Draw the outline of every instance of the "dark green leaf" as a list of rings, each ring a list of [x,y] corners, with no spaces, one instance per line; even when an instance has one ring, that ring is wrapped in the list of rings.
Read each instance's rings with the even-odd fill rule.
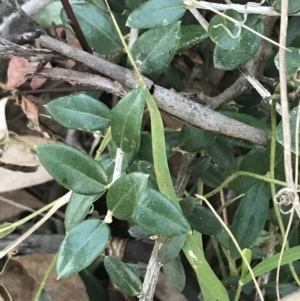
[[[280,255],[279,253],[274,255],[273,255],[265,259],[254,267],[253,270],[254,274],[256,277],[272,270],[277,268]],[[300,246],[296,246],[284,251],[281,262],[281,266],[292,262],[300,259]],[[249,274],[248,273],[245,277],[240,280],[243,285],[244,285],[251,281],[252,279],[251,275]]]
[[[188,168],[188,170],[193,177],[197,177],[197,178],[203,175],[209,167],[211,160],[211,158],[207,156],[205,156],[197,158],[191,162]]]
[[[145,88],[137,88],[132,90],[125,95],[111,111],[111,124],[112,136],[118,147],[122,149],[125,152],[130,152],[134,150],[137,146],[140,140],[141,126],[142,119],[145,103],[146,93]]]
[[[262,38],[253,33],[246,29],[242,28],[240,36],[238,38],[238,44],[234,49],[230,50],[223,48],[218,45],[216,45],[214,52],[214,63],[215,67],[224,70],[233,70],[247,62],[254,54],[258,49],[261,43]],[[254,30],[263,35],[264,28],[262,20],[258,16],[254,15],[248,15],[247,20],[245,24],[250,27]]]
[[[300,33],[299,32],[300,21],[298,17],[296,16],[289,18],[288,26],[287,31],[287,35],[286,42],[288,47],[292,46],[293,47],[298,47],[296,46],[292,45],[294,40],[298,38],[299,38]]]
[[[288,49],[291,51],[286,51],[286,72],[287,76],[291,76],[295,74],[299,69],[300,65],[300,55],[299,48],[289,47]],[[275,57],[274,61],[277,68],[279,71],[279,55],[278,53]]]
[[[73,192],[71,197],[68,203],[65,215],[65,219],[64,221],[66,232],[67,233],[72,229],[83,221],[88,213],[91,207],[92,203],[96,201],[104,192],[102,194],[92,195],[84,195],[78,194]]]
[[[46,5],[41,8],[38,12],[37,17],[37,21],[41,26],[45,28],[49,28],[53,26],[53,22],[56,26],[63,25],[60,14],[63,7],[61,1],[52,1]],[[70,0],[70,4],[75,5],[73,4],[79,3],[83,3],[86,1],[84,0]]]
[[[125,0],[125,5],[127,10],[130,12],[134,11],[136,9],[146,1],[147,0]]]
[[[84,94],[76,94],[62,97],[55,99],[45,106],[50,115],[58,122],[66,127],[84,131],[91,131],[91,132],[103,130],[110,126],[110,111],[108,107],[102,103]]]
[[[216,138],[205,150],[205,153],[209,156],[211,157],[212,161],[214,161],[219,167],[229,171],[235,171],[236,169],[236,165],[235,158],[233,154],[233,149],[220,139]]]
[[[288,14],[294,14],[300,11],[300,2],[297,0],[288,0]],[[281,12],[281,0],[270,0],[270,3],[274,8],[277,12]]]
[[[269,158],[267,150],[264,148],[257,149],[252,149],[243,157],[238,170],[246,171],[262,175],[265,175],[269,169]],[[245,176],[241,176],[229,183],[228,188],[241,192],[245,192],[255,183],[260,180],[253,177]]]
[[[269,183],[262,182],[258,182],[249,188],[245,195],[242,199],[240,205],[235,213],[232,225],[231,230],[239,245],[242,249],[246,248],[250,248],[252,244],[260,234],[265,224],[268,212],[269,207],[269,203],[270,193]],[[240,256],[232,241],[230,248],[232,257],[235,259]]]
[[[60,248],[56,266],[58,277],[61,278],[67,277],[77,273],[88,266],[98,256],[103,252],[110,237],[110,230],[107,224],[103,224],[101,220],[91,219],[83,222],[71,230],[64,240]]]
[[[180,210],[168,199],[163,195],[157,191],[147,188],[143,193],[133,214],[131,218],[134,223],[152,233],[168,236],[179,236],[185,234],[190,231],[190,227],[187,221]]]
[[[291,149],[294,154],[296,154],[296,140],[297,124],[298,106],[290,111],[289,120],[290,124],[291,136]],[[277,141],[284,146],[283,129],[282,121],[278,124],[277,131]],[[298,146],[298,153],[300,150],[300,140],[298,136],[299,145]]]
[[[146,271],[146,267],[144,266],[142,266],[138,264],[126,263],[126,265],[130,267],[135,273],[138,277],[140,277],[144,276]]]
[[[89,301],[99,301],[99,296],[101,296],[101,301],[109,301],[108,293],[106,289],[100,280],[88,269],[84,269],[78,273],[85,286],[86,291],[89,297]]]
[[[131,13],[128,18],[127,25],[133,28],[147,28],[156,27],[162,25],[167,25],[176,21],[182,17],[185,13],[186,9],[182,0],[170,0],[166,1],[154,0],[150,0],[143,4]]]
[[[131,173],[127,175],[124,175],[117,179],[110,187],[107,194],[107,203],[108,209],[112,212],[115,217],[119,219],[124,220],[128,219],[132,214],[136,206],[138,201],[147,185],[148,175],[135,172],[137,173]]]
[[[222,226],[219,221],[211,211],[207,208],[201,205],[197,204],[196,204],[193,211],[192,212],[187,218],[192,228],[201,233],[207,235],[215,235],[221,232],[222,230]]]
[[[147,187],[155,190],[159,190],[156,178],[155,173],[154,167],[152,163],[145,161],[139,161],[132,165],[133,170],[129,169],[132,171],[136,171],[144,173],[149,175]],[[135,168],[134,166],[135,164]]]
[[[171,64],[166,68],[165,73],[166,79],[171,86],[177,91],[179,92],[183,90],[184,88],[183,77],[180,73],[179,69],[178,69],[173,65]]]
[[[141,239],[146,238],[152,236],[153,233],[151,233],[148,231],[136,225],[132,225],[128,231],[131,236],[137,238],[137,239]]]
[[[226,178],[220,170],[215,164],[211,163],[210,164],[208,168],[203,175],[199,177],[202,182],[208,186],[212,188],[215,188],[222,184]]]
[[[195,152],[205,148],[212,143],[212,141],[217,137],[214,133],[206,131],[201,130],[195,127],[188,125],[185,124],[182,128],[179,135],[179,147],[183,150],[189,152]]]
[[[159,75],[166,69],[173,57],[177,48],[180,38],[180,22],[176,22],[166,26],[154,28],[147,31],[140,36],[133,45],[131,49],[131,52],[135,62],[138,67],[140,72],[146,76],[153,78],[157,77]]]
[[[122,164],[122,172],[125,172],[131,165],[134,161],[137,154],[138,148],[139,148],[139,144],[137,144],[136,148],[130,152],[128,152],[124,153]],[[116,156],[117,146],[114,140],[111,139],[111,140],[108,145],[109,153],[110,156],[109,156],[111,168],[114,168],[114,163]]]
[[[208,37],[208,33],[207,32],[201,25],[185,25],[181,26],[181,38],[178,45],[176,52],[178,53],[187,48],[190,48],[195,45],[199,43]]]
[[[257,128],[263,130],[267,132],[270,132],[270,127],[262,120],[250,115],[232,111],[219,111],[219,113],[220,113],[234,119]]]
[[[164,264],[168,263],[172,261],[177,257],[183,246],[185,242],[186,236],[176,236],[172,237],[166,242],[162,245],[158,252],[158,257],[160,262]]]
[[[106,256],[104,262],[105,268],[111,279],[122,291],[131,296],[136,296],[142,292],[142,283],[140,279],[132,269],[127,265],[123,262],[116,258],[111,256]]]
[[[147,161],[153,163],[153,155],[152,148],[153,150],[152,143],[152,135],[148,132],[144,132],[143,134],[142,132],[141,139],[139,149],[137,155],[137,159],[143,161]],[[166,153],[167,157],[170,157],[173,153],[173,147],[166,143]]]
[[[108,13],[100,9],[96,6],[87,2],[82,4],[74,4],[72,7],[77,19],[84,34],[90,46],[97,52],[101,54],[107,54],[114,53],[121,50],[121,42],[119,38],[118,34],[112,21]],[[67,16],[63,9],[61,13],[61,18],[63,22],[66,27],[70,28]]]
[[[216,14],[211,20],[209,24],[208,31],[209,36],[213,42],[222,48],[225,49],[231,50],[237,47],[240,41],[240,36],[241,32],[238,27],[233,22],[222,16]],[[224,14],[240,22],[244,19],[243,15],[232,9],[227,9]]]
[[[183,266],[181,262],[178,257],[176,258],[170,262],[163,265],[163,269],[164,273],[171,284],[174,287],[180,291],[184,290],[186,280],[185,273]]]
[[[187,217],[192,213],[195,207],[196,199],[192,197],[186,197],[180,201],[180,205],[181,209],[182,210],[184,215]]]
[[[105,185],[107,184],[107,177],[100,163],[96,161],[87,155],[77,150],[62,144],[39,144],[36,149],[39,159],[48,172],[63,186],[75,192],[80,194],[93,195],[102,193],[106,189]]]

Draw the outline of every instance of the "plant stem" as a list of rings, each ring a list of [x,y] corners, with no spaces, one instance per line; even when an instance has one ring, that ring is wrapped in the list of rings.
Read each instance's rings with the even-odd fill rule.
[[[116,181],[121,175],[122,171],[122,165],[124,154],[123,150],[121,148],[117,148],[115,160],[114,172],[113,173],[112,183]],[[108,210],[103,222],[108,224],[112,223],[113,213],[109,210]]]
[[[70,26],[71,26],[83,50],[89,53],[92,53],[92,50],[89,45],[85,37],[75,15],[71,5],[70,4],[68,0],[61,0],[61,2],[68,18]]]
[[[44,288],[51,273],[56,263],[58,256],[59,253],[57,252],[51,263],[47,269],[47,270],[44,276],[40,285],[37,293],[35,297],[34,301],[39,301],[41,295]]]
[[[232,181],[236,178],[240,176],[248,176],[261,180],[271,183],[273,183],[282,186],[286,186],[286,184],[285,182],[270,178],[271,177],[264,176],[257,174],[245,171],[237,171],[230,176],[218,187],[209,193],[203,196],[206,198],[208,198],[214,195],[219,192],[219,191],[225,187]]]

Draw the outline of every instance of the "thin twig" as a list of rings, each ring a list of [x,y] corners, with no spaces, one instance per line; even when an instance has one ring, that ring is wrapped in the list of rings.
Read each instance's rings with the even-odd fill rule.
[[[69,191],[69,192],[57,200],[56,204],[55,204],[43,218],[34,225],[22,235],[14,242],[3,250],[0,251],[0,258],[2,258],[15,249],[22,242],[27,238],[34,232],[52,216],[59,208],[68,203],[69,200],[71,196],[72,191]]]
[[[92,53],[92,50],[88,43],[82,30],[78,22],[71,5],[70,4],[68,0],[61,0],[61,2],[65,11],[70,25],[74,31],[75,34],[83,50],[89,53]]]
[[[219,11],[225,11],[229,9],[232,9],[240,13],[244,13],[246,5],[236,4],[227,4],[215,3],[204,1],[200,1],[198,2],[193,2],[193,6],[194,8],[205,9],[210,8]],[[263,6],[252,6],[248,5],[247,8],[247,13],[250,14],[256,14],[268,16],[280,16],[280,13],[276,12],[273,7]],[[300,13],[295,13],[297,14],[290,14],[294,16],[299,16],[300,14]]]
[[[260,145],[265,145],[267,141],[267,133],[263,131],[232,119],[220,114],[176,93],[162,87],[155,85],[155,90],[153,95],[159,108],[166,112],[200,128],[220,133],[237,138],[245,139]],[[138,87],[138,83],[133,72],[121,66],[117,65],[88,53],[47,36],[41,36],[40,41],[48,48],[81,62],[92,69],[97,71],[104,75],[113,79],[129,89]],[[152,81],[144,77],[144,79],[148,87],[154,85]]]

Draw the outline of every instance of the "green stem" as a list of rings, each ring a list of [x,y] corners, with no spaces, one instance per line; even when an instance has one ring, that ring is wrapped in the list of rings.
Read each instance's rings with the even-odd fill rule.
[[[240,293],[241,295],[242,287],[240,283],[239,284],[236,292],[234,301],[239,301]]]
[[[218,258],[219,264],[220,269],[222,274],[222,278],[225,279],[227,277],[228,277],[226,270],[226,269],[222,255],[220,250],[219,245],[216,239],[217,238],[212,237],[212,242],[215,249],[217,258]]]
[[[222,189],[224,188],[232,181],[236,178],[240,176],[248,176],[261,180],[271,183],[273,183],[282,186],[286,186],[286,182],[285,182],[270,178],[271,177],[264,176],[257,174],[245,171],[237,171],[230,176],[218,187],[209,193],[203,196],[207,199],[211,197],[217,193]]]
[[[13,226],[18,227],[22,225],[28,221],[32,219],[45,211],[53,207],[57,202],[57,200],[56,200],[48,204],[40,209],[36,211],[22,219],[12,224]]]
[[[237,200],[244,196],[244,194],[242,194],[238,196],[225,202],[224,205],[223,205],[218,209],[217,213],[219,214],[226,208]]]
[[[99,160],[102,153],[109,143],[112,137],[111,132],[111,127],[109,127],[105,135],[102,140],[100,145],[97,151],[96,152],[95,160]]]
[[[37,293],[34,299],[34,301],[39,301],[41,295],[44,288],[51,273],[56,263],[58,256],[59,253],[57,252],[51,263],[48,268],[44,276],[40,285]]]
[[[238,276],[239,273],[234,260],[232,258],[228,250],[227,250],[223,247],[221,247],[223,252],[225,255],[227,259],[229,264],[230,274],[230,275],[234,277]]]

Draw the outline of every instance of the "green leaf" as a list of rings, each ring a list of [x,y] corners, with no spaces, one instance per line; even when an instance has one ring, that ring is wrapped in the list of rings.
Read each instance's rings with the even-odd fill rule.
[[[101,54],[109,54],[117,52],[121,50],[121,43],[114,25],[108,13],[100,9],[96,6],[87,2],[82,4],[74,4],[72,7],[81,28],[90,46],[97,52]],[[65,26],[70,29],[67,16],[63,9],[61,12],[61,18]]]
[[[166,1],[154,0],[150,0],[143,4],[131,13],[128,18],[127,22],[127,26],[134,28],[147,28],[156,27],[162,25],[167,25],[172,23],[180,19],[184,15],[186,8],[182,0],[170,0]]]
[[[297,124],[298,106],[290,111],[289,118],[291,134],[291,149],[294,154],[296,154],[296,136]],[[282,121],[278,124],[277,131],[277,140],[280,144],[284,146],[283,129]],[[298,151],[300,151],[300,141],[299,136],[298,134],[298,139],[299,143],[298,147]]]
[[[262,38],[253,33],[246,29],[242,28],[241,33],[238,38],[238,43],[235,48],[229,51],[226,49],[218,45],[216,45],[214,52],[214,63],[215,67],[220,69],[227,70],[233,70],[247,62],[254,54],[258,49],[261,43]],[[248,15],[245,25],[252,28],[252,29],[261,34],[263,34],[264,28],[263,22],[258,16],[254,15]]]
[[[141,125],[145,103],[146,94],[145,93],[145,88],[136,88],[127,93],[118,103],[111,111],[111,127],[113,140],[116,142],[117,146],[125,152],[130,152],[134,150],[137,146],[139,144],[141,131]]]
[[[196,204],[192,212],[187,218],[192,228],[201,233],[207,235],[215,235],[221,232],[222,230],[222,226],[219,221],[211,211],[207,208],[201,205],[197,204]]]
[[[106,246],[110,238],[110,230],[107,224],[104,223],[100,220],[90,219],[83,222],[71,230],[62,243],[59,252],[56,266],[58,277],[61,278],[67,277],[77,273],[92,263],[94,259],[102,253]]]
[[[231,147],[220,139],[216,138],[206,149],[205,147],[205,153],[209,156],[211,157],[212,161],[218,165],[219,167],[229,171],[235,171],[236,169],[236,161],[234,156],[232,147]]]
[[[187,48],[190,48],[195,45],[199,43],[208,37],[208,34],[206,30],[200,25],[185,25],[181,26],[181,36],[176,52],[178,53],[182,51]]]
[[[223,301],[229,301],[228,293],[223,285],[211,268],[204,256],[203,249],[199,248],[199,245],[194,236],[188,233],[184,247],[184,252],[188,260],[195,271],[198,279],[201,279],[201,283],[205,286],[208,292],[218,300]]]
[[[185,273],[183,266],[181,262],[178,257],[163,265],[163,271],[171,285],[180,291],[184,290],[186,280]]]
[[[103,195],[104,191],[103,192],[103,193],[95,195],[84,195],[78,194],[73,192],[67,206],[64,223],[65,225],[66,233],[67,233],[72,229],[83,221],[88,213],[91,207],[92,203],[96,201],[98,199]]]
[[[231,230],[239,245],[241,249],[249,248],[256,239],[260,234],[265,224],[267,217],[269,207],[269,203],[270,193],[269,183],[259,182],[252,185],[241,200],[239,207],[235,213],[232,225]],[[230,248],[232,257],[236,259],[240,256],[235,246],[231,240]]]
[[[202,174],[199,178],[203,183],[212,188],[216,188],[217,187],[224,182],[226,178],[220,170],[215,164],[211,163],[210,164],[208,168],[203,175]]]
[[[145,229],[152,233],[168,236],[178,236],[183,235],[190,231],[190,227],[187,221],[180,210],[168,199],[163,195],[157,191],[147,188],[143,193],[132,216],[131,215],[132,222]]]
[[[230,111],[222,111],[224,110],[218,112],[222,114],[222,115],[226,115],[226,116],[252,126],[265,131],[268,132],[270,132],[270,127],[262,120],[250,115],[241,113],[240,112]]]
[[[106,190],[107,177],[100,163],[96,161],[87,155],[71,147],[61,144],[39,144],[36,149],[37,154],[41,162],[45,168],[54,178],[59,183],[66,188],[80,194],[92,195],[99,194]]]
[[[288,14],[294,14],[300,11],[300,2],[297,0],[288,0]],[[281,0],[270,0],[270,3],[274,8],[277,12],[281,12]]]
[[[146,267],[144,266],[142,266],[138,264],[126,263],[126,265],[130,267],[135,273],[138,277],[142,277],[144,276],[146,271]]]
[[[265,259],[253,268],[253,272],[255,276],[256,277],[277,268],[280,255],[279,253],[274,255],[273,255]],[[296,246],[284,251],[281,263],[281,266],[292,262],[300,259],[300,246]],[[251,274],[247,274],[246,276],[240,279],[240,283],[241,282],[243,286],[252,280]]]
[[[250,266],[252,257],[252,251],[249,249],[244,249],[242,250],[243,254],[247,260]],[[249,271],[247,266],[245,262],[244,261],[243,259],[242,263],[242,267],[241,278],[243,278],[247,275]]]
[[[183,213],[187,218],[193,211],[195,207],[196,202],[196,198],[190,197],[186,197],[180,201],[180,206]]]
[[[231,21],[226,18],[216,14],[211,20],[209,24],[208,31],[209,36],[213,42],[217,44],[220,47],[226,49],[231,50],[237,47],[240,41],[240,36],[241,32],[238,27]],[[242,22],[244,18],[243,15],[232,9],[227,9],[224,14],[238,21]]]
[[[168,263],[172,261],[177,257],[183,246],[185,242],[186,236],[175,236],[173,237],[172,237],[162,245],[158,252],[158,257],[160,262],[164,264]]]
[[[166,79],[169,84],[177,91],[179,92],[183,90],[184,89],[184,85],[182,76],[179,69],[178,69],[173,65],[171,64],[166,68],[165,73]]]
[[[148,179],[148,175],[135,172],[137,173],[131,173],[128,175],[124,175],[117,179],[110,187],[107,194],[107,203],[108,209],[112,212],[115,217],[119,219],[124,220],[128,219],[132,214],[136,206],[138,201],[146,187]]]
[[[148,231],[136,225],[134,225],[130,227],[128,231],[131,236],[137,238],[137,239],[141,239],[149,237],[153,235],[153,233],[151,233]]]
[[[154,78],[161,74],[167,67],[171,61],[174,55],[179,43],[180,37],[180,22],[176,22],[166,26],[154,28],[147,31],[140,36],[133,45],[131,49],[131,52],[135,62],[140,72],[146,76],[152,78]]]
[[[38,12],[36,17],[39,24],[46,29],[52,27],[54,22],[55,26],[63,25],[60,14],[63,7],[61,1],[52,1],[46,5],[41,8]],[[77,3],[85,3],[85,0],[70,0],[70,4],[73,5]]]
[[[188,170],[192,176],[197,178],[203,175],[209,167],[211,160],[211,158],[207,156],[205,156],[197,158],[191,162],[188,168]]]
[[[142,283],[140,279],[132,269],[127,265],[123,262],[116,258],[111,256],[106,256],[104,262],[105,268],[111,279],[122,291],[131,296],[135,296],[139,295],[142,291]]]
[[[247,171],[261,175],[265,175],[269,169],[269,153],[266,148],[261,148],[257,149],[253,149],[249,151],[246,155],[244,155],[239,166],[239,170],[243,171]],[[252,185],[260,180],[253,177],[245,176],[240,176],[229,183],[228,186],[230,189],[235,190],[241,192],[246,192]]]
[[[292,76],[299,70],[300,64],[300,53],[299,48],[289,47],[288,49],[291,51],[286,51],[286,72],[287,76]],[[276,66],[279,71],[279,53],[275,56],[274,61]]]
[[[58,122],[66,127],[84,131],[88,131],[92,132],[104,130],[110,126],[110,111],[108,107],[101,102],[94,99],[84,94],[76,94],[57,98],[55,99],[45,106],[50,115]]]
[[[185,124],[182,128],[179,135],[179,147],[183,150],[189,152],[195,152],[205,148],[213,142],[216,137],[214,133],[206,131],[201,130],[195,127]]]

